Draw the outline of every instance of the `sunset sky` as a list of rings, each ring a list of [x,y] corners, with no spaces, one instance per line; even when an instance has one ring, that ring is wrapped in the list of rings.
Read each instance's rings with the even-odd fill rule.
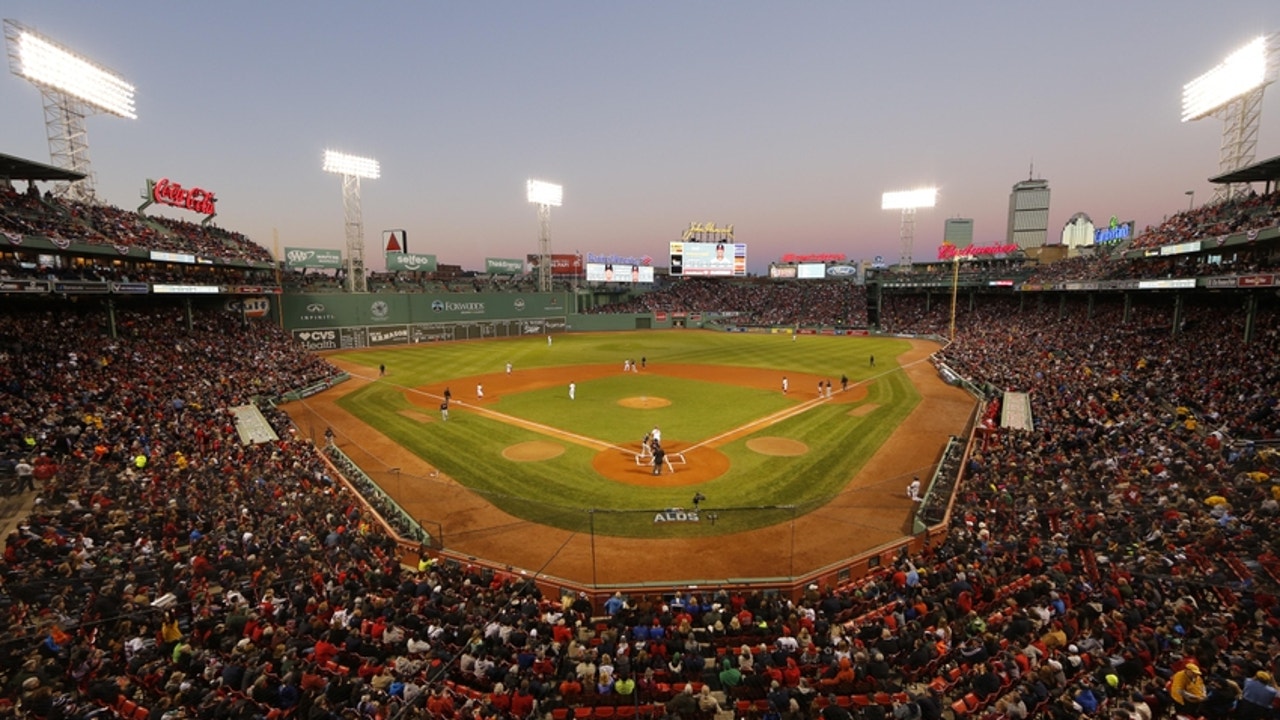
[[[733,225],[756,274],[785,253],[843,253],[851,260],[898,259],[900,213],[880,210],[881,192],[937,185],[939,206],[916,215],[915,259],[935,258],[946,217],[973,217],[978,244],[1004,242],[1010,186],[1034,174],[1052,187],[1051,239],[1075,212],[1151,224],[1211,194],[1223,129],[1219,119],[1180,123],[1181,87],[1260,34],[1280,31],[1280,3],[1274,0],[1098,2],[632,2],[100,3],[6,0],[2,13],[115,71],[137,87],[137,121],[99,115],[87,121],[99,197],[115,206],[136,207],[147,178],[165,178],[218,193],[218,222],[265,245],[337,248],[344,246],[341,179],[320,170],[326,147],[379,159],[383,177],[362,184],[368,266],[381,269],[381,230],[404,228],[412,251],[480,270],[486,257],[520,257],[537,250],[537,214],[524,197],[530,176],[564,184],[564,204],[551,214],[552,251],[661,256],[691,222]],[[0,82],[0,153],[49,162],[40,92],[23,79],[7,73]],[[1271,86],[1264,101],[1257,159],[1280,155],[1280,87]]]

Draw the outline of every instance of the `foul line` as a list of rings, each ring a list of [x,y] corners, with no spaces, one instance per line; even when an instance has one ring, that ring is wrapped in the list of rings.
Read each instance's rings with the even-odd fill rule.
[[[580,445],[597,450],[606,449],[613,449],[630,453],[632,450],[606,441],[581,435],[489,409],[479,405],[468,405],[460,400],[450,402],[451,408],[458,407],[484,414],[508,424],[538,432],[547,436],[570,440]],[[443,400],[443,396],[437,396],[415,388],[401,385],[395,385],[400,389],[436,400]]]
[[[705,446],[714,447],[742,436],[750,434],[765,426],[772,425],[799,415],[810,410],[826,401],[834,398],[834,393],[832,397],[823,396],[811,399],[792,407],[774,413],[694,444],[683,450],[687,452]],[[850,387],[855,388],[868,384],[872,381],[896,372],[905,372],[906,368],[931,360],[932,355],[907,363],[855,383]],[[843,393],[849,391],[842,388],[839,392]]]

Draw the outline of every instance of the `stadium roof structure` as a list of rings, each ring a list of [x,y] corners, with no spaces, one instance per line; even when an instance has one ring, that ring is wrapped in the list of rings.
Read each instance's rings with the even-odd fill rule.
[[[0,153],[0,178],[6,178],[11,180],[62,181],[74,182],[83,179],[86,174],[69,170]]]
[[[1211,182],[1217,184],[1226,184],[1260,182],[1268,183],[1267,193],[1271,191],[1272,185],[1280,181],[1280,156],[1276,156],[1208,179]]]

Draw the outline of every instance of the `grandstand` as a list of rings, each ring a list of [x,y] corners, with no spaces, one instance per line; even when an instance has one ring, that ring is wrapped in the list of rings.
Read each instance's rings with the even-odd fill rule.
[[[429,553],[422,534],[355,466],[335,465],[270,401],[341,381],[335,369],[295,340],[308,329],[253,316],[251,300],[282,293],[266,251],[234,231],[145,220],[119,208],[82,206],[14,186],[0,196],[0,289],[6,296],[0,319],[0,441],[7,474],[27,464],[39,488],[7,499],[8,520],[0,604],[7,618],[0,649],[5,708],[34,717],[510,717],[591,718],[668,716],[713,720],[715,707],[696,703],[702,687],[737,716],[837,717],[834,706],[854,717],[1073,717],[1094,705],[1096,718],[1175,709],[1168,680],[1194,662],[1207,679],[1208,697],[1186,710],[1209,717],[1246,717],[1245,696],[1265,699],[1280,656],[1277,435],[1274,358],[1280,347],[1275,251],[1280,245],[1280,196],[1273,193],[1179,214],[1111,252],[1038,267],[971,262],[958,269],[957,338],[937,355],[993,412],[1024,392],[1035,422],[956,442],[919,510],[922,525],[941,529],[931,542],[890,553],[864,575],[770,588],[735,586],[569,591],[479,559]],[[916,273],[820,283],[685,280],[587,315],[555,315],[631,327],[673,313],[719,315],[724,325],[944,335],[951,318],[934,269],[921,265]],[[254,404],[279,440],[242,445],[232,409]],[[413,278],[427,297],[456,288]]]

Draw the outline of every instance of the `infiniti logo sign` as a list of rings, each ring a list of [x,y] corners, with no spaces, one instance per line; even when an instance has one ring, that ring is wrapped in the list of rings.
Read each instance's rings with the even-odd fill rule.
[[[323,313],[325,310],[325,305],[318,303],[314,303],[307,305],[306,309],[308,313]]]

